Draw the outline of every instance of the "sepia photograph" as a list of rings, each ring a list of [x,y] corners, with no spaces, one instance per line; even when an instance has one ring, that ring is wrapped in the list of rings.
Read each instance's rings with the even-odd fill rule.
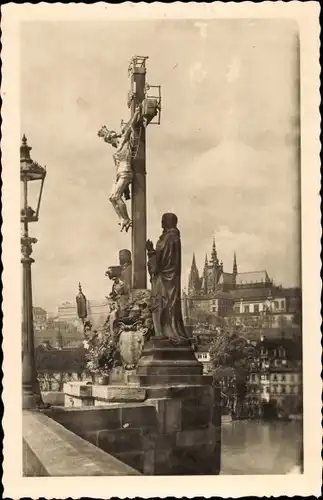
[[[12,258],[19,288],[15,289],[16,343],[15,359],[20,361],[20,442],[22,479],[103,477],[128,476],[185,476],[185,480],[199,481],[198,476],[213,477],[213,495],[218,481],[233,476],[259,477],[270,486],[270,476],[304,477],[305,426],[305,342],[317,342],[314,352],[319,353],[319,308],[312,328],[306,325],[305,257],[303,176],[302,39],[299,21],[292,15],[246,15],[210,16],[200,8],[195,17],[141,15],[117,17],[77,15],[79,5],[69,5],[68,16],[50,15],[52,5],[36,6],[17,23],[15,47],[17,104],[15,133],[19,141],[20,183],[17,164],[3,166],[16,171],[15,213],[20,212],[20,235]],[[47,16],[37,19],[37,8],[46,10]],[[314,177],[319,180],[318,163],[313,163]],[[320,221],[316,211],[312,223]],[[47,498],[55,496],[48,487]],[[65,496],[73,495],[66,487]]]

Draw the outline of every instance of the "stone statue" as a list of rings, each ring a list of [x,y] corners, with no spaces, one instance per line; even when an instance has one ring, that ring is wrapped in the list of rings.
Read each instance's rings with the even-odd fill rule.
[[[109,277],[109,279],[113,281],[112,290],[110,297],[114,299],[118,296],[128,295],[131,289],[132,275],[132,265],[131,254],[130,250],[126,249],[119,250],[119,265],[115,266],[110,266],[105,273],[105,276]]]
[[[177,216],[171,213],[167,213],[162,216],[161,223],[163,230],[154,250],[151,240],[147,241],[146,246],[148,257],[148,270],[151,277],[152,288],[151,295],[152,316],[155,336],[166,338],[176,343],[188,340],[188,336],[185,330],[182,316],[181,303],[181,246],[180,233],[177,227]]]
[[[109,266],[109,267],[105,273],[105,277],[106,276],[110,277],[108,278],[113,281],[112,290],[109,296],[109,298],[110,298],[114,300],[123,295],[124,295],[124,284],[121,277],[121,267],[119,266]]]
[[[110,266],[105,273],[113,282],[112,291],[108,298],[110,308],[110,312],[105,323],[105,327],[113,336],[120,352],[123,366],[126,370],[133,369],[138,361],[145,340],[149,338],[153,333],[153,325],[150,306],[150,292],[147,290],[132,290],[131,283],[131,272],[132,268],[131,257],[131,251],[124,249],[119,252],[119,266]]]
[[[123,196],[126,200],[130,199],[130,192],[129,187],[133,178],[133,173],[131,163],[135,134],[134,128],[141,116],[141,108],[138,107],[128,123],[125,125],[120,133],[108,129],[104,126],[98,131],[98,136],[103,138],[105,142],[117,149],[113,156],[116,169],[116,179],[113,185],[111,194],[109,198],[119,219],[119,223],[122,232],[124,228],[126,233],[131,226],[132,222],[128,215],[127,206],[122,198]]]
[[[132,287],[132,260],[131,251],[127,249],[123,249],[119,251],[119,263],[121,270],[121,278],[124,284],[125,289],[126,291],[130,291]]]

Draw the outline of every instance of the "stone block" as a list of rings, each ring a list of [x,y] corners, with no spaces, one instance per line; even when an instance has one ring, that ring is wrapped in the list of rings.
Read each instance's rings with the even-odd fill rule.
[[[64,398],[64,393],[59,391],[47,391],[41,393],[42,395],[43,402],[52,406],[64,406],[65,396]]]
[[[94,405],[94,401],[92,397],[89,398],[85,397],[78,397],[66,394],[64,396],[64,406],[67,407],[74,408],[72,407],[79,408],[92,406]]]
[[[110,386],[113,386],[118,385],[116,386],[124,385],[139,386],[139,380],[136,374],[136,370],[124,370],[123,368],[119,369],[115,368],[117,369],[112,370],[112,371],[109,376],[109,382]]]
[[[146,398],[146,390],[140,387],[122,386],[98,385],[94,385],[92,390],[92,394],[95,399],[101,401],[115,402],[119,402],[144,401]]]
[[[114,455],[118,453],[124,452],[135,451],[141,452],[143,447],[143,439],[142,434],[140,429],[117,429],[115,430],[104,430],[99,432],[97,438],[98,446],[105,451]]]
[[[181,416],[182,414],[182,401],[179,399],[167,399],[165,402],[165,423],[164,432],[169,433],[173,433],[181,430],[182,424]]]
[[[158,437],[158,430],[156,429],[149,429],[145,428],[147,429],[142,429],[141,433],[142,435],[142,441],[143,449],[146,453],[146,451],[155,450]]]
[[[163,386],[174,386],[178,385],[182,386],[201,385],[208,385],[209,383],[206,376],[193,374],[188,375],[182,374],[174,374],[160,375],[157,374],[153,375],[137,375],[141,386],[147,388],[147,397],[154,397],[153,394],[155,387],[153,386],[158,386],[157,391]]]
[[[190,375],[202,375],[201,371],[200,366],[193,361],[181,360],[177,360],[172,362],[164,361],[155,361],[146,366],[142,366],[138,368],[137,373],[139,376],[144,375],[149,376],[156,375],[160,376],[179,375],[187,376]]]
[[[213,405],[213,390],[211,386],[207,385],[190,385],[186,386],[182,385],[183,386],[173,386],[168,388],[167,395],[168,398],[177,399],[179,398],[183,400],[186,399],[191,399],[195,400],[198,404],[207,405]]]
[[[141,469],[137,469],[145,475],[155,475],[156,466],[155,468],[156,454],[155,449],[152,449],[145,452],[143,456],[144,458],[143,468]]]
[[[100,431],[94,430],[96,431],[81,431],[79,435],[84,439],[85,439],[96,446],[99,446],[98,440],[98,436]]]
[[[118,459],[128,466],[138,471],[138,473],[144,473],[145,453],[138,451],[130,451],[118,453],[117,452],[116,456]]]
[[[196,429],[200,429],[207,428],[211,421],[211,408],[208,406],[198,406],[197,400],[184,400],[182,403],[182,413],[181,418],[182,426],[182,430]]]
[[[74,382],[69,382],[64,384],[63,389],[64,394],[71,395],[69,396],[86,397],[92,397],[92,384],[88,384],[84,382],[72,381]]]
[[[211,445],[215,439],[215,434],[212,433],[212,429],[209,428],[205,429],[199,429],[183,431],[176,434],[176,447],[192,447],[206,445]]]
[[[47,414],[62,425],[79,435],[89,431],[95,431],[105,429],[113,429],[121,427],[120,408],[99,408],[91,407],[93,408],[73,409],[64,408],[50,412],[49,409]]]
[[[121,427],[127,426],[133,428],[157,428],[158,423],[157,420],[156,410],[154,406],[150,405],[143,404],[139,405],[127,407],[125,406],[120,408],[121,414]]]
[[[179,447],[173,450],[172,461],[172,474],[177,475],[213,475],[219,473],[218,465],[219,463],[219,457],[217,451],[211,447],[206,445],[200,446],[191,446]]]
[[[220,390],[216,388],[213,392],[213,396],[212,415],[212,424],[217,427],[221,427],[221,416],[220,395]]]
[[[154,406],[156,411],[156,420],[159,433],[163,433],[165,428],[165,424],[166,404],[166,399],[164,398],[158,398],[156,399],[149,399],[144,402],[147,403],[145,404]]]

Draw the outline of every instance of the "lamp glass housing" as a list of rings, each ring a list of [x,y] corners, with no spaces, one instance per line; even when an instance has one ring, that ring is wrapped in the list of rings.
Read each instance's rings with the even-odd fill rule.
[[[29,158],[22,158],[20,164],[20,179],[22,184],[21,187],[21,210],[20,214],[22,223],[34,222],[38,221],[44,182],[46,175],[46,169],[34,161]]]

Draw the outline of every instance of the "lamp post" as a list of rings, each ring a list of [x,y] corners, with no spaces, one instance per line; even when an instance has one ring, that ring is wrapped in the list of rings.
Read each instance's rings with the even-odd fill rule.
[[[76,295],[77,312],[78,316],[82,323],[83,327],[83,333],[85,336],[85,322],[87,318],[87,300],[82,290],[82,287],[80,282],[78,286],[79,288],[79,292],[77,296]]]
[[[46,177],[46,169],[31,159],[30,154],[31,147],[27,146],[27,140],[24,134],[22,140],[22,144],[20,148],[20,179],[22,183],[23,205],[21,209],[21,222],[23,226],[23,230],[21,240],[21,248],[22,256],[21,261],[23,269],[23,314],[22,345],[23,349],[22,356],[22,376],[23,398],[23,409],[33,409],[40,408],[45,406],[42,401],[35,363],[33,314],[32,292],[31,265],[35,260],[31,257],[32,251],[32,244],[36,243],[37,239],[29,236],[28,227],[29,222],[38,222],[40,205],[45,177]],[[35,206],[35,210],[30,206],[28,198],[33,189],[39,184]]]

